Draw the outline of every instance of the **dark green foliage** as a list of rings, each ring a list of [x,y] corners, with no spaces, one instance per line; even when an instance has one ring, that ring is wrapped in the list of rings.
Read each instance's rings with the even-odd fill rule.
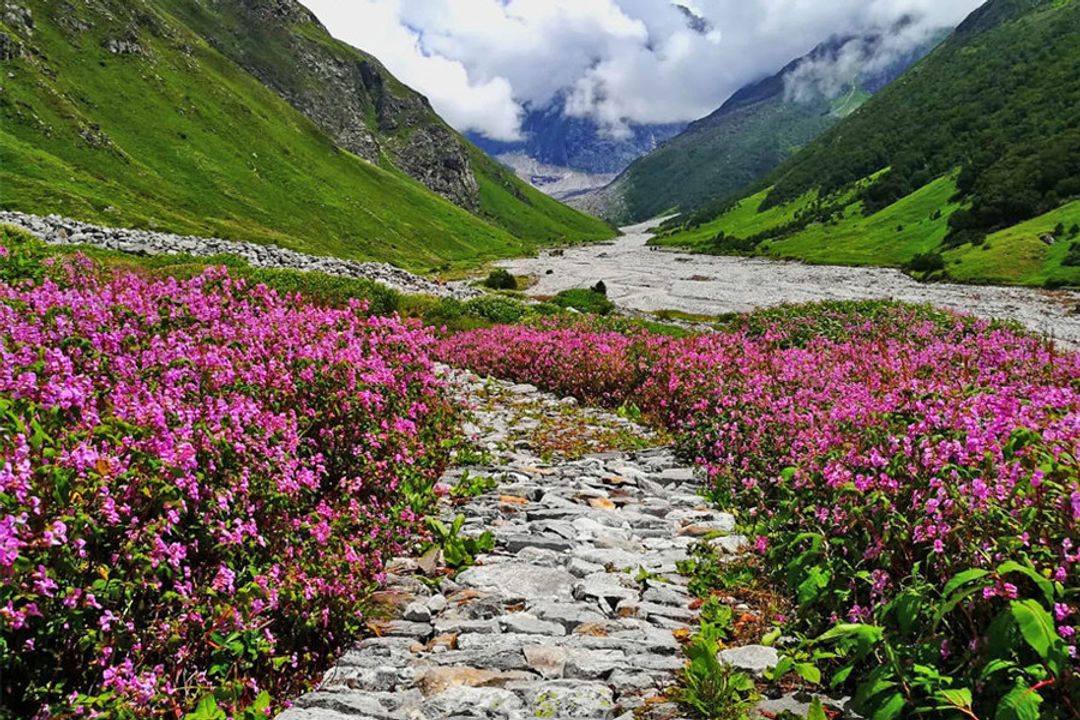
[[[607,293],[607,288],[605,283],[601,280],[596,283],[591,289],[593,292],[597,293],[606,297]]]
[[[1067,254],[1062,261],[1062,265],[1072,267],[1080,267],[1080,242],[1074,242],[1070,244]]]
[[[926,273],[941,271],[945,268],[945,263],[944,258],[940,252],[918,253],[906,264],[905,269],[913,272]]]
[[[583,313],[601,315],[608,315],[615,309],[614,304],[603,295],[589,289],[573,289],[559,292],[552,302],[564,308],[572,308]]]
[[[1074,223],[1069,230],[1069,237],[1075,237],[1080,235],[1080,224]]]
[[[741,238],[729,235],[722,231],[712,239],[707,247],[706,251],[715,254],[748,254],[753,252],[759,244],[760,240],[756,238]]]
[[[501,268],[497,268],[492,270],[488,277],[484,280],[483,285],[491,289],[501,290],[499,289],[513,290],[517,290],[517,282],[515,277],[505,269]]]

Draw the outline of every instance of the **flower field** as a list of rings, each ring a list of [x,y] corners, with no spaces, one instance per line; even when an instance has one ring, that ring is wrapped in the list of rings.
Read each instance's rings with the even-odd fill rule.
[[[1080,359],[1014,330],[923,308],[869,302],[861,307],[830,305],[765,312],[740,321],[731,332],[675,340],[641,332],[613,332],[596,323],[552,323],[539,327],[500,327],[445,338],[439,354],[447,362],[611,406],[632,404],[676,433],[680,447],[707,470],[712,498],[737,512],[778,586],[797,601],[796,616],[785,629],[809,639],[793,656],[829,671],[820,681],[854,693],[857,709],[869,717],[1080,718],[1077,646],[1080,609]]]
[[[329,310],[237,280],[218,268],[183,282],[104,273],[82,258],[53,263],[28,246],[0,247],[0,684],[0,717],[182,717],[198,704],[204,717],[255,717],[302,688],[360,628],[366,595],[380,578],[383,562],[405,544],[447,458],[443,441],[453,430],[451,409],[442,398],[428,354],[434,339],[426,330],[391,319],[366,317],[360,306]]]

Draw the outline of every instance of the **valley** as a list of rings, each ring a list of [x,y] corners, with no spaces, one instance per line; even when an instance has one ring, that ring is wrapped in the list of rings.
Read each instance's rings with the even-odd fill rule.
[[[1080,316],[1073,315],[1080,293],[1069,291],[1048,291],[1029,288],[918,282],[895,269],[806,264],[799,262],[726,256],[700,255],[649,247],[653,222],[623,228],[624,235],[614,241],[567,249],[560,254],[545,253],[536,258],[515,259],[498,263],[514,274],[536,277],[536,283],[527,291],[534,296],[553,295],[563,290],[590,286],[601,280],[606,284],[609,298],[621,307],[647,313],[670,310],[696,315],[715,315],[747,312],[780,304],[840,300],[892,299],[912,303],[923,303],[988,318],[1012,319],[1031,329],[1074,345],[1080,344]]]

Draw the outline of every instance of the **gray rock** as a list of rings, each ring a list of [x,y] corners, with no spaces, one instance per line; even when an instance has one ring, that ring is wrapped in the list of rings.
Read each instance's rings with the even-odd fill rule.
[[[528,613],[512,613],[499,618],[499,623],[502,630],[507,633],[514,633],[540,635],[559,637],[565,635],[567,631],[564,625],[560,623],[542,620]]]
[[[749,645],[742,647],[722,650],[718,655],[720,662],[742,670],[756,674],[760,674],[771,667],[775,667],[779,660],[778,653],[774,648],[760,645]]]
[[[416,600],[407,606],[403,614],[403,618],[407,621],[422,623],[428,623],[431,619],[431,611],[426,601]]]
[[[587,683],[576,680],[563,680],[535,684],[526,691],[526,705],[533,717],[542,718],[576,718],[602,720],[613,718],[616,705],[612,690],[602,683]]]
[[[510,601],[549,599],[553,600],[570,599],[572,587],[576,580],[574,576],[562,570],[510,562],[473,567],[459,574],[457,580],[463,585],[501,596]]]

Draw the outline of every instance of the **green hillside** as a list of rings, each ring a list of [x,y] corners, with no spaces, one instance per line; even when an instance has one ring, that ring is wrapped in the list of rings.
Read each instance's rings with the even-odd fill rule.
[[[6,13],[0,26],[0,69],[5,77],[0,95],[0,204],[4,209],[59,214],[107,225],[145,227],[280,245],[311,253],[391,261],[415,271],[469,264],[531,251],[538,242],[593,240],[614,234],[606,225],[552,201],[480,158],[473,209],[454,205],[415,178],[441,173],[445,158],[412,154],[409,174],[396,161],[386,133],[371,132],[376,163],[365,162],[355,152],[370,146],[360,137],[352,152],[276,93],[215,48],[174,12],[188,5],[183,0],[139,1],[102,0],[90,5],[39,0],[27,3],[27,14]],[[398,132],[403,143],[421,127],[446,128],[423,99],[395,81],[378,65],[380,84],[391,89],[380,100],[385,111],[401,110],[411,132]],[[301,9],[298,4],[236,0],[237,7]],[[462,141],[466,158],[479,157],[481,153]],[[300,65],[281,51],[280,65]]]
[[[687,245],[711,252],[749,252],[799,258],[813,262],[906,265],[918,254],[940,255],[944,267],[933,274],[967,281],[1036,284],[1079,283],[1080,275],[1068,257],[1071,240],[1068,236],[1080,194],[1080,0],[992,0],[974,13],[933,53],[755,186],[669,223],[663,230],[662,245]],[[1060,221],[1067,232],[1054,233]]]
[[[805,71],[823,65],[827,67],[841,56],[861,56],[867,67],[874,67],[873,58],[883,35],[834,38],[786,66],[777,74],[742,88],[712,114],[690,125],[685,131],[633,163],[613,184],[579,204],[600,216],[619,222],[638,222],[675,208],[692,211],[717,197],[730,195],[753,183],[859,107],[874,92],[928,52],[945,36],[940,32],[884,67],[861,75],[856,67],[839,94],[825,94],[816,90],[795,96],[789,91],[805,80]]]

